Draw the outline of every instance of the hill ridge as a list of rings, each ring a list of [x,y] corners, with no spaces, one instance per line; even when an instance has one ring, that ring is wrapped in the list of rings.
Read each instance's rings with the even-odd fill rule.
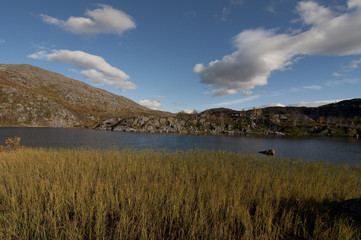
[[[160,116],[168,114],[166,113],[149,109],[136,103],[130,99],[89,85],[80,81],[65,76],[59,73],[47,70],[27,64],[0,64],[0,125],[33,126],[67,127],[78,126],[86,126],[90,127],[99,121],[109,118],[130,115],[151,115]]]

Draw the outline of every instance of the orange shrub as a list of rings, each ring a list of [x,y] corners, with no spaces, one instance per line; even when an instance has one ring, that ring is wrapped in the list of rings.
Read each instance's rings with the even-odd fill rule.
[[[0,146],[0,152],[14,152],[22,148],[20,145],[21,138],[19,137],[14,136],[13,138],[8,138],[5,142],[6,146]]]

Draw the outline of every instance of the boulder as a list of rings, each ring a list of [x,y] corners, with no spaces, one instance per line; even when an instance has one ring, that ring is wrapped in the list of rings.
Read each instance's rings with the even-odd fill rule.
[[[275,150],[273,149],[268,149],[270,150],[261,151],[258,153],[264,154],[270,156],[274,156],[275,154]]]

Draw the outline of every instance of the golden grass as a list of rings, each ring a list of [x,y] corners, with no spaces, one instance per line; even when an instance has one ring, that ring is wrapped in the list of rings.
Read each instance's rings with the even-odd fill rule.
[[[361,166],[336,165],[323,162],[309,162],[221,152],[196,150],[171,152],[146,150],[142,151],[129,150],[123,151],[101,151],[89,149],[69,150],[24,149],[18,152],[0,153],[0,239],[356,239],[361,238],[361,232],[359,223],[349,218],[332,213],[325,203],[331,200],[342,200],[361,196]]]

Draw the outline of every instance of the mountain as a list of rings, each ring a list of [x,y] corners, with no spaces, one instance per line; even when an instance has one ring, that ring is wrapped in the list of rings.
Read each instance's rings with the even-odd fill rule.
[[[60,74],[29,65],[20,65],[0,64],[0,126],[38,126],[61,127],[70,127],[74,126],[81,127],[91,127],[102,120],[124,116],[134,116],[138,115],[149,116],[163,116],[168,115],[168,113],[152,110],[142,106],[127,98],[91,86],[79,81],[68,78]]]

